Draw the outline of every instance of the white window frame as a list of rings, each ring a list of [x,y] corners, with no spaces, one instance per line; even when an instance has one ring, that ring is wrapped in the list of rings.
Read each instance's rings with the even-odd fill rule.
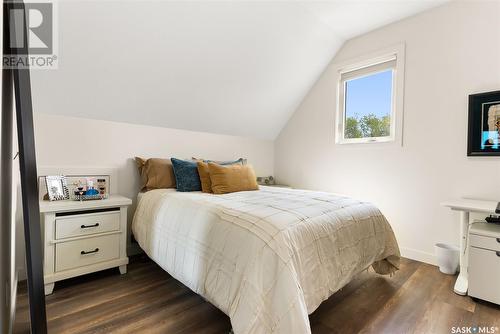
[[[402,145],[403,117],[404,100],[405,58],[405,45],[402,43],[392,47],[337,65],[337,98],[335,136],[335,140],[336,144],[361,144],[394,143]],[[360,70],[395,60],[396,64],[393,70],[392,91],[391,125],[390,132],[390,136],[380,137],[352,138],[344,138],[345,108],[345,89],[347,80],[343,81],[342,76],[347,73]],[[374,70],[374,71],[351,78],[349,80],[374,74],[381,71]]]

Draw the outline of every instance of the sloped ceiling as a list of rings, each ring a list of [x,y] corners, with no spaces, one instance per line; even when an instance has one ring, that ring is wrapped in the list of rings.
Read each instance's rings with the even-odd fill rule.
[[[308,91],[345,40],[439,4],[444,1],[305,1],[253,2],[231,1],[218,2],[168,1],[58,1],[59,66],[57,70],[32,71],[32,83],[35,112],[126,122],[267,139],[274,139]]]

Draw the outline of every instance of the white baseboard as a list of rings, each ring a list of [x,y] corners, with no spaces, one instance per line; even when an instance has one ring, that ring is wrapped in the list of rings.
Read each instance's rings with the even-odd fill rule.
[[[437,262],[435,254],[431,253],[424,252],[419,250],[403,247],[400,247],[401,254],[403,257],[422,262],[433,265],[437,265]]]

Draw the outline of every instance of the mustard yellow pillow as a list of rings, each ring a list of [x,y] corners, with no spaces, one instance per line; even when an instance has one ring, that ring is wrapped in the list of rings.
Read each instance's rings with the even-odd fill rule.
[[[222,194],[240,191],[258,190],[259,188],[257,183],[255,174],[251,165],[228,165],[224,166],[209,162],[208,167],[210,177],[212,192],[216,194]]]
[[[175,177],[173,172],[173,168],[170,159],[153,158],[147,159],[137,157],[135,158],[141,179],[141,190],[144,191],[155,189],[174,188],[176,187]]]
[[[246,165],[248,160],[241,158],[234,161],[216,161],[204,160],[193,158],[191,158],[197,162],[198,173],[201,181],[202,192],[208,193],[212,193],[210,176],[209,174],[208,163],[211,162],[220,165],[233,165],[237,164],[242,165]]]
[[[207,193],[212,193],[211,185],[211,181],[209,171],[208,163],[206,163],[202,161],[197,161],[197,166],[201,184],[202,192]]]

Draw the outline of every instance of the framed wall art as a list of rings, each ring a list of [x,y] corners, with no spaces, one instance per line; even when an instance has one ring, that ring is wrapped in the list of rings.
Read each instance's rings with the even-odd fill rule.
[[[468,137],[468,143],[467,156],[500,156],[500,91],[493,91],[484,93],[469,95]]]

